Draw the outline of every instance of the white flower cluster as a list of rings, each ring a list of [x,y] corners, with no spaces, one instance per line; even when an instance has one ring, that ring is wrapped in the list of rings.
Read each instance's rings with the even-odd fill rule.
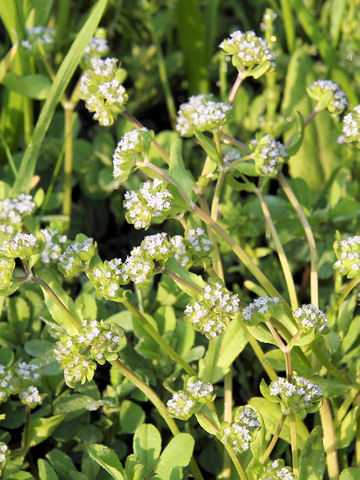
[[[172,397],[167,403],[167,408],[170,414],[178,418],[183,420],[187,420],[193,414],[196,407],[196,403],[191,394],[184,391],[180,391],[174,393]]]
[[[293,314],[294,318],[299,322],[306,331],[311,331],[313,330],[319,333],[326,333],[328,326],[328,320],[325,314],[319,308],[312,304],[306,304],[297,309]]]
[[[319,100],[327,93],[331,94],[329,101],[326,107],[331,113],[337,114],[341,114],[345,109],[348,103],[347,98],[343,90],[339,86],[338,84],[330,80],[317,80],[307,87],[307,92],[311,98],[315,100]]]
[[[37,388],[33,384],[37,382],[40,378],[40,374],[38,372],[38,366],[34,364],[31,364],[21,361],[16,363],[7,369],[4,365],[0,365],[0,402],[5,402],[10,395],[19,395],[20,400],[25,404],[29,405],[32,408],[41,403],[41,397]]]
[[[7,198],[3,200],[0,200],[0,232],[11,234],[20,229],[23,219],[26,215],[30,215],[34,211],[36,206],[32,196],[27,194],[22,193],[18,197],[12,198]]]
[[[119,179],[122,181],[126,181],[130,174],[139,154],[147,150],[150,146],[153,136],[153,132],[144,127],[139,129],[135,129],[125,133],[124,135],[117,145],[113,157],[113,175],[115,179]]]
[[[71,277],[80,272],[87,269],[89,263],[91,259],[96,253],[96,244],[92,238],[87,238],[83,241],[77,241],[73,243],[68,246],[63,254],[59,257],[57,265],[61,273],[67,277]]]
[[[166,189],[162,180],[156,178],[151,182],[146,182],[140,185],[139,191],[126,191],[124,197],[124,208],[128,211],[126,214],[126,218],[129,223],[133,224],[136,229],[148,228],[153,218],[163,219],[171,207],[172,194]]]
[[[213,246],[213,242],[207,236],[203,228],[197,228],[195,229],[190,229],[186,231],[184,237],[177,235],[172,237],[170,241],[173,247],[175,259],[179,262],[182,267],[187,267],[193,264],[196,265],[200,264],[202,260],[208,258]]]
[[[117,295],[121,293],[120,285],[128,282],[124,278],[122,266],[122,260],[119,258],[115,258],[109,261],[105,261],[103,265],[98,266],[88,273],[89,278],[100,295],[108,300],[112,300],[116,299]]]
[[[250,449],[250,443],[254,438],[255,433],[260,427],[259,419],[256,411],[250,407],[241,407],[241,413],[236,415],[236,420],[231,425],[227,422],[223,423],[217,436],[221,442],[228,445],[237,453],[242,453]]]
[[[264,467],[259,480],[296,480],[296,476],[292,473],[290,468],[284,465],[284,460],[270,460]]]
[[[5,462],[6,458],[6,454],[8,450],[8,446],[5,443],[1,442],[0,443],[0,464],[3,464]]]
[[[250,75],[254,74],[255,78],[257,78],[257,71],[260,75],[276,67],[274,62],[275,58],[267,43],[263,38],[256,36],[255,32],[251,31],[243,32],[238,30],[232,33],[229,38],[225,39],[219,46],[226,54],[232,56],[232,63],[238,70],[243,72],[245,69],[245,74]]]
[[[228,321],[230,316],[236,314],[239,310],[239,305],[240,301],[237,295],[230,293],[221,283],[217,282],[211,285],[209,284],[204,287],[202,298],[198,301],[192,301],[186,306],[184,314],[186,320],[190,321],[193,325],[194,329],[199,331],[210,339],[214,338],[224,333]]]
[[[8,240],[4,241],[0,247],[0,256],[4,256],[10,258],[26,258],[37,253],[40,248],[40,244],[38,240],[34,234],[19,233],[14,236]]]
[[[86,62],[91,62],[91,59],[96,58],[100,58],[107,54],[109,50],[109,47],[106,38],[92,37],[89,44],[88,45],[85,49],[84,52],[84,58]]]
[[[193,398],[198,399],[196,400],[201,399],[212,395],[214,389],[212,384],[203,382],[204,381],[198,380],[192,380],[187,383],[186,388],[187,393],[191,394]]]
[[[78,333],[74,336],[64,336],[57,344],[54,350],[55,359],[60,363],[64,373],[64,378],[67,385],[72,387],[78,382],[85,383],[86,380],[90,381],[93,377],[96,367],[95,361],[103,365],[106,360],[114,360],[118,357],[118,352],[124,345],[122,341],[123,335],[123,331],[117,325],[110,325],[102,321],[90,320],[82,323]]]
[[[124,262],[122,271],[124,280],[132,282],[139,287],[142,287],[146,285],[150,279],[155,266],[153,261],[146,258],[143,254],[141,247],[134,247],[131,252]]]
[[[177,115],[177,119],[176,130],[183,136],[192,136],[198,132],[211,131],[216,129],[225,124],[229,117],[232,107],[231,105],[221,102],[211,101],[212,95],[201,94],[196,96],[191,96],[188,102],[181,105]]]
[[[51,48],[54,42],[56,32],[54,29],[42,26],[38,26],[31,28],[27,29],[26,32],[27,39],[21,42],[22,47],[29,51],[29,52],[33,53],[37,47],[41,46],[45,51],[49,51]]]
[[[347,275],[348,278],[356,277],[360,275],[360,236],[353,236],[335,243],[335,252],[337,256],[338,260],[334,264],[334,268],[339,271],[343,275]]]
[[[246,323],[252,325],[265,321],[269,319],[274,315],[277,308],[275,308],[281,304],[279,297],[266,297],[259,297],[256,299],[242,310],[242,317]]]
[[[50,228],[46,228],[39,231],[44,235],[45,241],[45,245],[44,249],[41,254],[41,259],[43,263],[48,264],[57,261],[61,254],[62,254],[63,250],[66,245],[68,240],[66,235],[62,235],[58,230]]]
[[[181,235],[176,235],[172,237],[171,238],[171,242],[174,252],[174,258],[179,262],[181,266],[186,267],[190,265],[191,261],[190,255],[185,244],[184,239]]]
[[[357,146],[360,147],[360,105],[356,105],[351,112],[344,116],[343,121],[343,126],[342,130],[345,141],[349,143],[352,142],[357,142]]]
[[[252,142],[255,146],[254,156],[255,164],[256,169],[258,174],[264,176],[273,176],[277,174],[283,161],[288,155],[283,144],[280,142],[273,139],[267,134],[258,142]]]
[[[80,82],[80,97],[85,101],[86,107],[90,112],[94,112],[94,118],[98,121],[101,126],[110,126],[114,121],[115,116],[123,110],[128,98],[125,88],[121,84],[123,75],[117,68],[117,59],[113,58],[99,59],[101,58],[93,58],[91,61],[91,68],[82,75]]]
[[[291,382],[285,378],[279,377],[278,380],[271,382],[270,387],[270,395],[275,396],[280,395],[284,401],[285,405],[293,411],[307,410],[317,406],[323,395],[323,392],[320,386],[300,376],[295,376]]]

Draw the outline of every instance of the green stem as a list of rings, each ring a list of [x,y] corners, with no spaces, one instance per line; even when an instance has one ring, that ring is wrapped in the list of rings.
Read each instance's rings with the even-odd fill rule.
[[[336,440],[331,410],[330,405],[328,399],[323,399],[323,402],[319,412],[322,425],[323,433],[323,441],[326,458],[327,469],[328,469],[329,480],[339,480],[339,468],[336,447]]]
[[[242,72],[239,72],[237,77],[233,85],[230,93],[228,99],[228,103],[231,104],[233,103],[236,97],[238,91],[245,77],[244,77]]]
[[[21,448],[21,453],[26,454],[29,448],[30,430],[31,410],[30,406],[26,404],[25,407],[25,422],[23,438],[23,444]]]
[[[290,355],[290,351],[288,347],[283,341],[274,327],[271,321],[269,320],[265,322],[267,326],[271,332],[280,349],[283,353],[285,358],[286,373],[287,379],[291,379],[292,375],[292,369]]]
[[[296,416],[293,412],[290,415],[290,430],[291,442],[292,460],[293,472],[295,476],[295,478],[298,478],[299,470],[299,459],[298,454],[297,435],[296,420]]]
[[[346,394],[343,402],[338,409],[334,418],[334,424],[335,426],[340,425],[344,418],[347,412],[354,400],[358,394],[359,390],[359,388],[351,388]]]
[[[199,294],[201,294],[203,290],[195,285],[185,280],[176,274],[169,270],[169,269],[166,268],[162,270],[162,274],[163,273],[167,275],[171,278],[177,283],[180,283],[187,287],[191,289],[195,292]]]
[[[266,450],[260,459],[260,464],[264,464],[269,457],[275,446],[278,440],[285,421],[287,415],[283,413],[277,428]]]
[[[280,0],[283,19],[288,50],[290,54],[294,52],[295,46],[295,28],[294,21],[289,0]]]
[[[17,169],[15,165],[13,157],[7,142],[4,135],[3,134],[2,130],[0,128],[0,140],[4,149],[5,154],[9,163],[10,167],[15,178],[16,178],[17,174]]]
[[[230,457],[241,480],[248,480],[248,477],[239,459],[235,453],[227,444],[223,444]],[[218,435],[216,434],[220,431],[219,430],[209,418],[204,413],[200,411],[197,415],[201,416],[204,422],[207,426],[209,431],[214,435]]]
[[[119,370],[121,374],[133,383],[138,389],[144,393],[153,404],[165,422],[168,426],[171,432],[174,436],[178,435],[180,431],[176,424],[174,420],[169,414],[166,407],[160,398],[150,386],[146,383],[136,374],[127,367],[121,360],[117,359],[117,360],[110,362],[115,368]],[[203,477],[194,459],[193,458],[190,465],[195,478],[198,480],[203,480]]]
[[[245,161],[250,160],[252,159],[254,155],[253,154],[249,154],[244,157],[242,157],[226,165],[225,170],[226,173],[234,168],[239,164]]]
[[[62,211],[64,215],[68,217],[68,227],[70,226],[71,218],[72,196],[72,180],[73,158],[73,117],[74,113],[73,110],[73,104],[67,101],[65,108],[65,147],[64,170],[64,193],[63,206]]]
[[[133,305],[127,300],[123,300],[122,302],[125,307],[134,315],[135,319],[138,319],[140,325],[151,337],[167,354],[173,361],[183,368],[185,372],[192,376],[197,376],[196,372],[178,353],[174,351],[171,347],[161,336],[154,328],[143,314]]]
[[[291,308],[294,312],[298,307],[298,301],[294,282],[289,263],[278,233],[271,216],[271,214],[267,204],[261,190],[257,189],[257,194],[259,198],[261,207],[265,218],[271,233],[278,255],[279,259],[284,275],[290,299]]]
[[[354,278],[344,286],[343,290],[342,290],[338,299],[336,303],[339,306],[344,302],[346,298],[350,293],[360,282],[360,277],[356,278]]]
[[[311,228],[307,218],[298,200],[284,175],[280,172],[278,176],[280,184],[296,212],[303,227],[310,251],[310,283],[311,303],[318,307],[319,302],[318,295],[318,272],[317,255],[315,239]]]

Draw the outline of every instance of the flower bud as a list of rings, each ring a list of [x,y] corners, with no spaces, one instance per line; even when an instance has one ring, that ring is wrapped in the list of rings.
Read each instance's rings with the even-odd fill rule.
[[[181,105],[178,112],[176,129],[180,134],[182,136],[189,137],[194,135],[198,132],[211,131],[215,130],[226,123],[232,110],[232,106],[222,102],[211,101],[212,95],[199,95],[190,97],[188,102]]]

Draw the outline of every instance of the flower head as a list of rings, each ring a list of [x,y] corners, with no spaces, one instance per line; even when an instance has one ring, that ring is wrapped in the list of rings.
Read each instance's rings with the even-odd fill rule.
[[[170,414],[182,420],[188,420],[194,412],[196,408],[196,403],[191,394],[184,391],[180,391],[173,394],[172,398],[167,402],[167,408]]]
[[[192,136],[198,132],[211,131],[216,129],[225,124],[228,119],[232,109],[231,105],[221,102],[211,101],[212,95],[203,95],[199,95],[190,97],[188,102],[181,105],[178,112],[176,130],[183,136]]]
[[[240,407],[235,417],[236,417],[234,422],[230,424],[226,422],[222,424],[219,432],[217,435],[221,442],[228,445],[237,453],[241,453],[249,450],[250,444],[254,438],[256,433],[260,427],[260,424],[257,412],[252,407],[247,406],[243,407]]]
[[[252,31],[243,32],[238,30],[232,33],[229,38],[225,39],[219,46],[227,55],[231,55],[233,65],[246,76],[253,76],[256,78],[265,73],[274,69],[275,65],[274,61],[275,57],[271,51],[266,40],[258,36]]]
[[[306,331],[315,331],[322,334],[326,333],[328,329],[328,321],[326,315],[318,308],[312,304],[306,304],[308,305],[303,305],[299,308],[293,313],[294,318],[298,321],[302,328]]]
[[[344,138],[344,141],[348,143],[352,142],[356,142],[356,146],[360,148],[360,105],[356,105],[351,112],[344,116],[343,121],[343,126],[342,130]]]
[[[41,243],[35,235],[31,234],[22,233],[18,233],[12,237],[8,240],[4,241],[0,247],[0,255],[9,258],[27,258],[40,252],[42,248]]]
[[[63,252],[68,243],[68,240],[66,235],[60,233],[58,230],[50,228],[46,228],[39,231],[44,235],[45,241],[45,245],[44,249],[41,254],[41,259],[44,264],[48,264],[56,262],[60,256]]]
[[[323,395],[323,392],[320,386],[300,376],[296,376],[290,381],[285,378],[279,377],[278,380],[271,382],[270,387],[270,395],[275,396],[280,396],[285,404],[285,406],[293,412],[312,411],[316,411],[318,408]]]
[[[0,200],[0,232],[11,234],[18,232],[21,228],[24,217],[31,214],[35,209],[36,206],[31,195],[22,193],[18,197],[12,198],[5,198],[4,200]]]
[[[56,32],[54,29],[42,26],[35,26],[37,27],[30,28],[26,30],[26,39],[21,42],[21,46],[29,52],[38,56],[41,56],[42,50],[46,52],[51,51],[54,41]]]
[[[186,392],[192,396],[197,402],[204,403],[213,399],[213,392],[214,388],[212,384],[204,382],[196,377],[191,377],[186,384]]]
[[[271,460],[266,463],[260,475],[259,480],[296,480],[296,476],[292,473],[290,468],[284,465],[284,460]]]
[[[68,246],[63,254],[59,258],[57,264],[58,268],[62,274],[69,278],[87,269],[90,261],[96,252],[96,244],[92,238],[87,238],[83,235],[78,235],[75,239],[81,241],[76,241]],[[84,240],[81,238],[85,237]]]
[[[265,322],[275,315],[277,311],[281,308],[281,300],[277,297],[259,297],[256,299],[246,307],[242,310],[242,316],[245,322],[250,325],[254,325],[261,322]]]
[[[162,180],[156,178],[151,182],[146,182],[141,185],[139,191],[127,191],[124,196],[124,207],[127,211],[126,216],[127,221],[133,224],[136,229],[144,228],[147,229],[150,225],[152,220],[155,219],[162,221],[166,216],[171,207],[172,195],[166,188]]]
[[[349,278],[353,278],[360,275],[360,236],[355,236],[353,237],[349,237],[338,242],[335,242],[335,252],[338,259],[334,264],[334,268],[339,271],[340,274],[345,275]]]
[[[284,162],[284,160],[288,155],[283,144],[273,139],[267,134],[258,141],[253,142],[255,147],[254,155],[255,165],[258,174],[262,176],[274,176],[278,173],[282,163]]]
[[[310,97],[315,100],[319,101],[319,107],[322,111],[322,109],[327,108],[330,113],[337,114],[341,114],[344,110],[348,104],[346,96],[342,89],[336,83],[329,80],[317,80],[307,87],[307,92]],[[324,105],[320,104],[323,99],[325,103]]]
[[[2,473],[5,466],[7,457],[9,453],[9,451],[8,447],[4,442],[0,442],[0,474]]]
[[[91,38],[91,39],[88,45],[84,51],[84,63],[87,68],[90,68],[92,59],[97,58],[101,58],[109,53],[109,47],[106,38],[95,36]]]

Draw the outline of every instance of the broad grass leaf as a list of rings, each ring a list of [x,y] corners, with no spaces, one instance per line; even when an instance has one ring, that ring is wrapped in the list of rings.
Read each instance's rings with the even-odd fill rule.
[[[150,424],[142,424],[135,432],[133,440],[133,449],[136,456],[145,467],[144,475],[149,476],[154,471],[161,449],[161,435],[154,425]]]
[[[115,451],[104,445],[98,444],[93,444],[88,447],[88,452],[90,457],[103,467],[111,476],[115,480],[124,480],[123,472],[124,474],[123,468],[119,459]]]
[[[309,436],[301,452],[300,463],[300,473],[299,480],[322,480],[326,467],[325,456],[323,442],[323,434],[320,426],[316,426],[312,431]]]

